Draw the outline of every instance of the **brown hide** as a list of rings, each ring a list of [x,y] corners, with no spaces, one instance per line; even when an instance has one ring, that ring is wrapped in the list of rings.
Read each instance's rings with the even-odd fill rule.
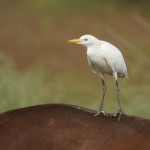
[[[112,116],[111,115],[107,116],[102,115],[95,117],[94,115],[94,111],[79,107],[75,106],[55,104],[49,105],[43,105],[14,110],[4,113],[0,114],[0,150],[143,150],[150,150],[150,120],[136,117],[132,117],[123,115],[121,118],[120,122],[118,122],[118,117]]]

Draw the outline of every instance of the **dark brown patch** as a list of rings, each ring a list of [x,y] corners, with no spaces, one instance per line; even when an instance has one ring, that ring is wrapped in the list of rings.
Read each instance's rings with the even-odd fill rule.
[[[132,117],[124,115],[121,118],[120,122],[118,122],[118,117],[112,114],[108,114],[107,116],[102,115],[95,117],[94,115],[95,111],[75,106],[56,104],[49,105],[43,105],[14,110],[4,113],[0,115],[0,150],[102,150],[142,150],[140,149],[149,150],[150,148],[150,120],[136,117]]]

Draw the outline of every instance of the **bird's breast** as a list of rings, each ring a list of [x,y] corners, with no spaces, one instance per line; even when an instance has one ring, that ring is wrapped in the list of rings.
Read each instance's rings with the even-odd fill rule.
[[[92,63],[95,67],[97,72],[100,72],[104,74],[104,73],[108,74],[112,74],[112,70],[111,69],[107,63],[106,59],[102,56],[104,55],[102,55],[98,52],[94,51],[96,52],[90,50],[86,52],[88,53],[87,54]]]

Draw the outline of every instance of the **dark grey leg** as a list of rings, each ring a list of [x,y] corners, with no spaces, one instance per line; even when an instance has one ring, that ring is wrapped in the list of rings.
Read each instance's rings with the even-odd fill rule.
[[[120,120],[121,116],[123,113],[122,106],[121,108],[120,95],[120,91],[118,81],[116,79],[116,90],[118,103],[118,112],[119,116],[118,121]]]
[[[96,116],[102,113],[102,114],[106,114],[105,113],[103,109],[104,97],[105,97],[106,89],[106,85],[104,79],[102,79],[102,89],[103,91],[100,103],[100,108],[98,112],[95,116]]]
[[[100,107],[100,108],[99,112],[103,112],[103,107],[104,99],[106,91],[106,85],[104,80],[102,78],[102,89],[103,91],[101,100],[100,104],[101,102]]]

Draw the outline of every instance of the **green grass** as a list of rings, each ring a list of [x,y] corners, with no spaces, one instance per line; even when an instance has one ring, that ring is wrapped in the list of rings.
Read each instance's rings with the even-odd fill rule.
[[[25,107],[33,105],[48,103],[64,103],[77,105],[97,110],[99,106],[100,97],[102,93],[101,88],[101,82],[98,76],[94,74],[90,73],[88,75],[80,73],[73,72],[64,74],[60,74],[56,76],[52,75],[42,68],[36,65],[25,70],[20,72],[21,71],[16,70],[11,59],[1,54],[0,57],[0,107],[1,111],[4,111],[16,108]],[[121,97],[122,103],[124,110],[127,114],[146,117],[150,117],[150,111],[149,107],[150,103],[149,98],[149,93],[150,85],[146,84],[140,85],[138,83],[136,89],[130,80],[132,79],[124,80],[120,79]],[[117,102],[115,92],[115,86],[112,77],[106,76],[107,90],[105,101],[105,108],[106,112],[117,112]]]
[[[44,76],[42,72],[32,69],[26,70],[28,71],[18,72],[12,64],[14,64],[9,60],[1,57],[1,61],[0,78],[0,101],[1,111],[8,110],[6,109],[11,109],[21,107],[23,107],[36,104],[37,103],[42,103],[43,98],[44,99],[47,100],[48,93],[46,84],[44,84]]]

